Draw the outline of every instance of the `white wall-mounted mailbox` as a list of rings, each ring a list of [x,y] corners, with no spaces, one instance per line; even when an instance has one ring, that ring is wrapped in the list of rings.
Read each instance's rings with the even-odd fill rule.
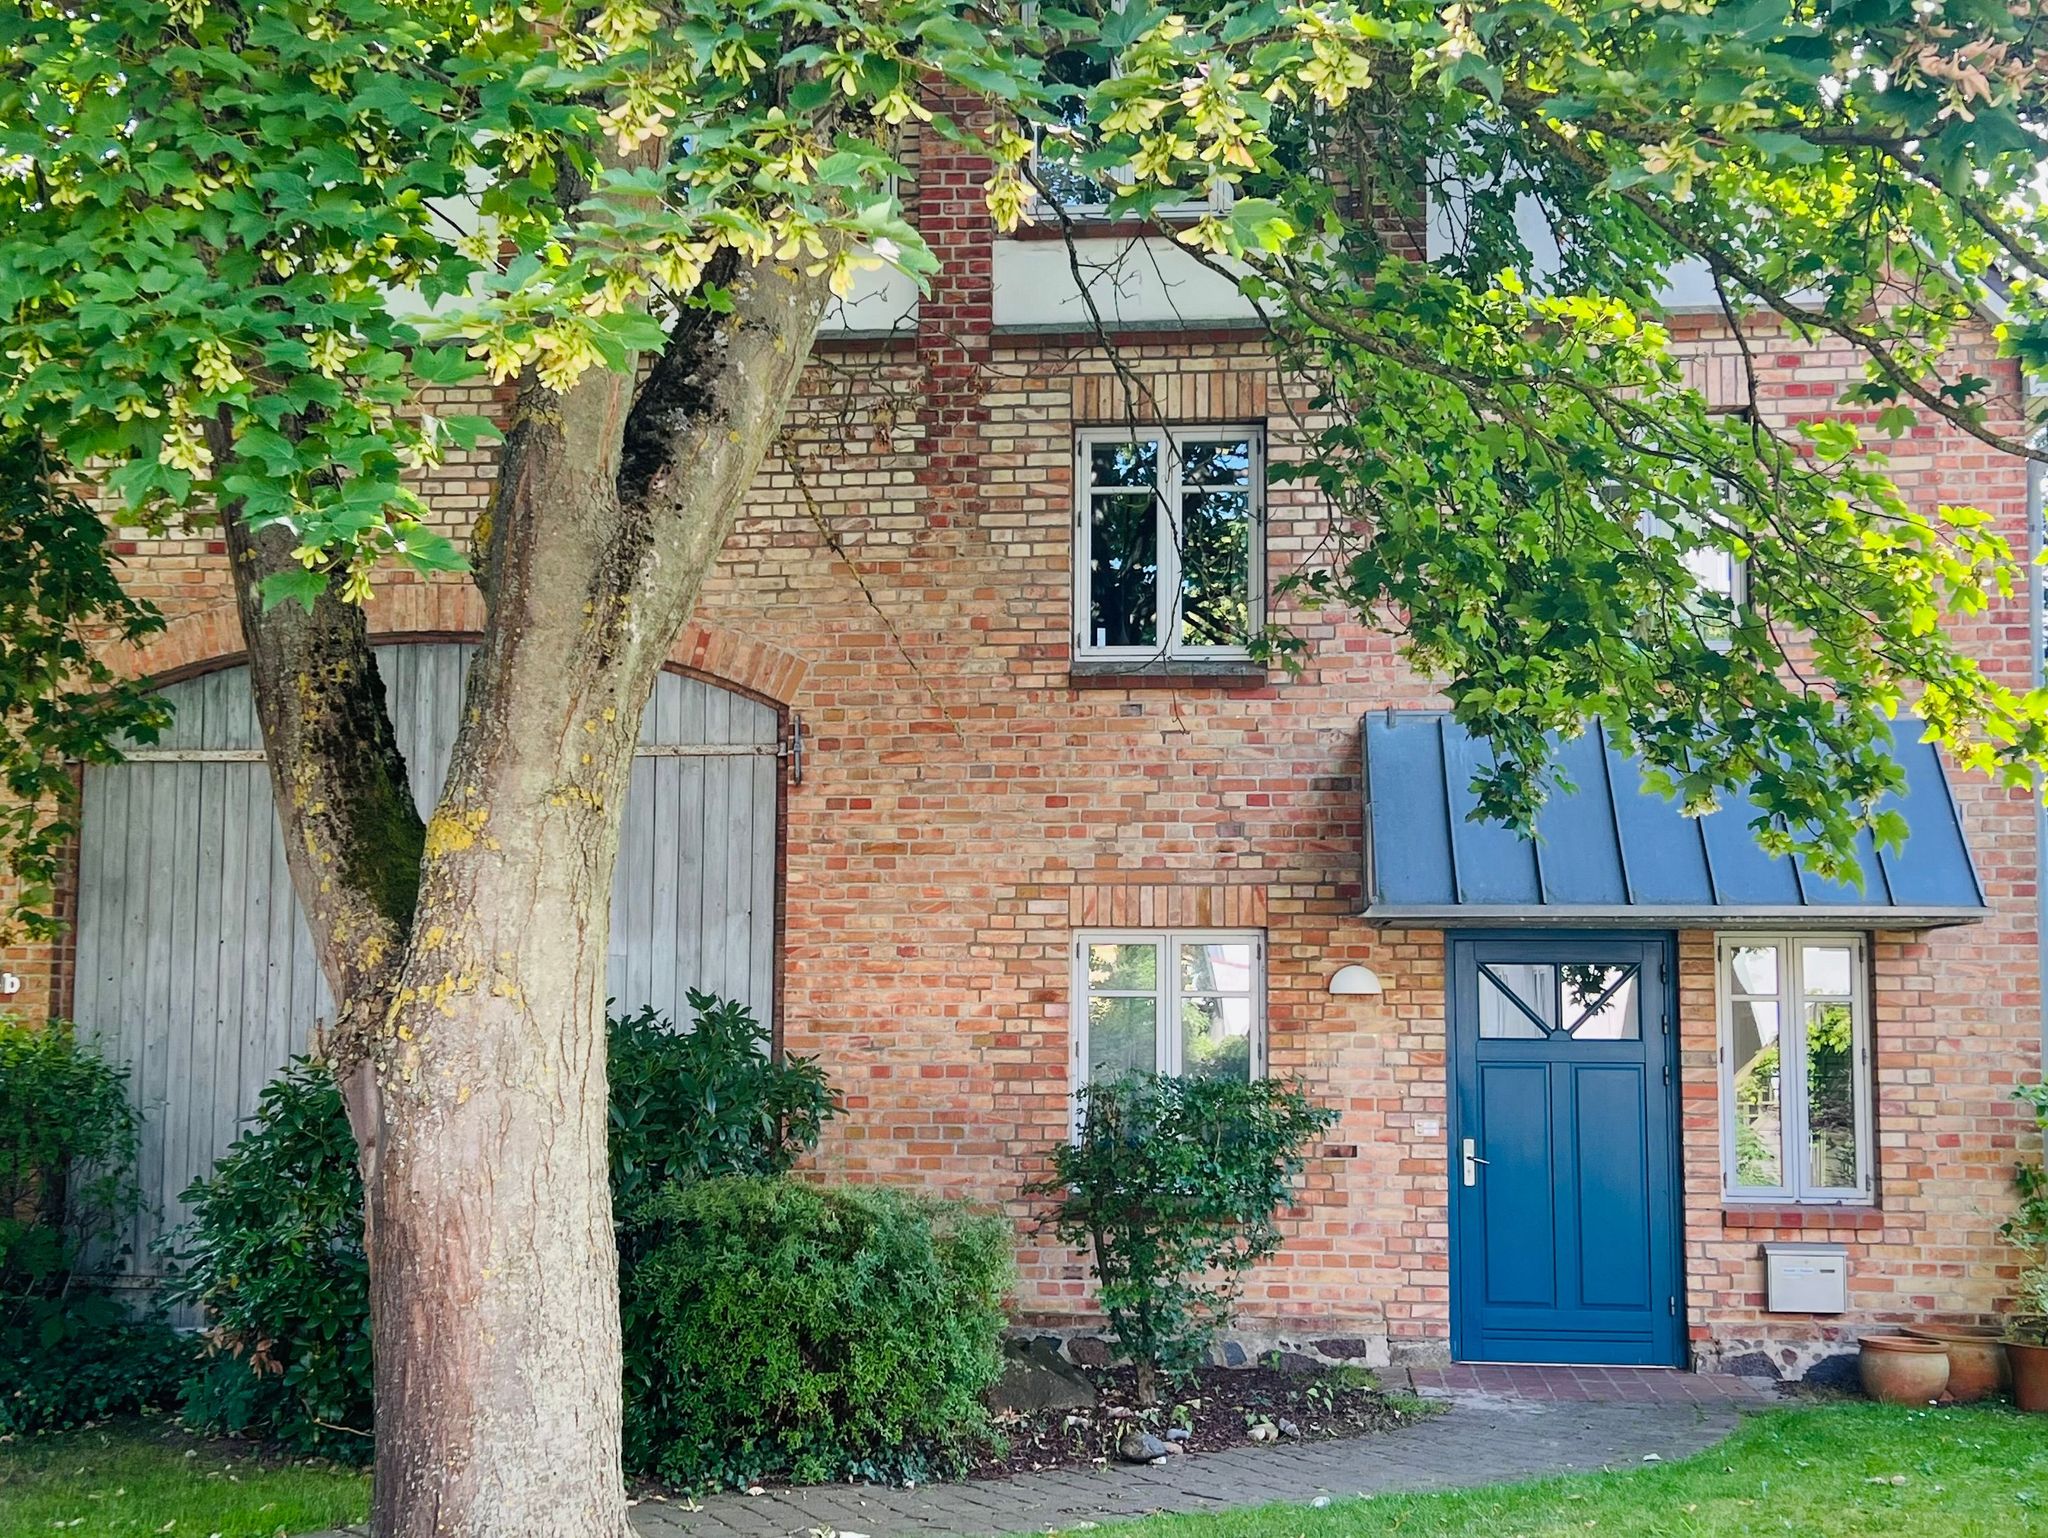
[[[1775,1313],[1839,1314],[1847,1309],[1847,1252],[1843,1244],[1776,1242],[1762,1244],[1766,1284],[1766,1310]]]

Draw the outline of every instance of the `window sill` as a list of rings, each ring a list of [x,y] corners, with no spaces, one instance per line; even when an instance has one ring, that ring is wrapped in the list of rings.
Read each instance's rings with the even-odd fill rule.
[[[1076,658],[1068,664],[1068,687],[1076,689],[1214,688],[1239,689],[1263,687],[1270,679],[1266,665],[1246,659],[1160,659]]]
[[[1055,208],[1037,204],[1030,210],[1034,223],[1019,225],[1004,238],[1022,242],[1060,241],[1066,239],[1070,228],[1075,238],[1097,238],[1130,240],[1152,237],[1173,239],[1182,228],[1210,215],[1229,212],[1206,203],[1181,205],[1160,209],[1150,218],[1135,218],[1127,214],[1112,216],[1102,209],[1068,209],[1064,222]]]
[[[1884,1214],[1873,1205],[1778,1203],[1754,1204],[1724,1203],[1722,1210],[1723,1229],[1749,1231],[1778,1231],[1782,1230],[1870,1232],[1882,1230],[1885,1225]]]

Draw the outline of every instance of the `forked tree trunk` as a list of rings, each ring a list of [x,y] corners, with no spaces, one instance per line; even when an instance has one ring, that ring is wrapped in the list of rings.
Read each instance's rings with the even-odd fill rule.
[[[603,1016],[609,887],[638,711],[638,679],[599,669],[616,694],[585,678],[539,697],[539,668],[513,668],[529,677],[525,694],[504,700],[500,720],[473,733],[427,831],[426,873],[410,951],[373,1060],[381,1115],[369,1202],[374,1239],[372,1281],[377,1362],[375,1531],[384,1536],[621,1532],[619,1324],[616,1261],[606,1164],[606,1072]]]
[[[735,295],[732,313],[682,326],[647,375],[594,372],[564,396],[529,385],[520,398],[476,568],[490,614],[441,799],[424,827],[387,845],[400,869],[367,881],[337,873],[379,868],[362,840],[382,824],[334,807],[386,809],[403,784],[363,630],[328,597],[305,611],[260,612],[252,588],[289,542],[238,536],[236,568],[251,651],[288,659],[253,671],[294,878],[342,1010],[340,1076],[363,1155],[372,1281],[377,1453],[372,1529],[377,1538],[617,1538],[624,1533],[617,1261],[607,1176],[604,993],[611,878],[642,708],[793,392],[827,299],[822,279],[766,268],[720,274]],[[360,751],[300,726],[301,676],[337,679],[336,721],[375,720]]]

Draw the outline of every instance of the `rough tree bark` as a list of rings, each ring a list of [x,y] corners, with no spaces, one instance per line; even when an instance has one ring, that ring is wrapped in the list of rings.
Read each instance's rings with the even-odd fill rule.
[[[735,310],[682,323],[647,373],[593,371],[565,395],[526,382],[509,426],[495,503],[477,538],[476,574],[489,614],[441,798],[422,828],[412,809],[360,616],[334,600],[262,614],[254,587],[290,542],[236,529],[231,545],[261,722],[295,882],[341,1013],[334,1051],[364,1160],[371,1260],[377,1451],[372,1527],[378,1538],[602,1538],[625,1533],[616,1260],[607,1176],[604,984],[612,874],[632,756],[644,704],[793,393],[829,296],[823,278],[763,265],[715,274],[733,289]]]

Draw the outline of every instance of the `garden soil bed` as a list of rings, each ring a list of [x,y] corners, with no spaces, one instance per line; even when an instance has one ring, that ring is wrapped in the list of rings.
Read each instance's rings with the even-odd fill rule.
[[[1159,1406],[1141,1409],[1135,1402],[1134,1375],[1128,1368],[1087,1372],[1099,1395],[1094,1409],[998,1414],[993,1425],[1004,1447],[984,1453],[970,1473],[975,1479],[1001,1479],[1054,1468],[1118,1465],[1117,1444],[1134,1425],[1192,1455],[1258,1443],[1273,1446],[1382,1432],[1427,1416],[1435,1407],[1406,1395],[1389,1395],[1369,1373],[1354,1369],[1277,1370],[1264,1367],[1202,1369],[1191,1381],[1162,1383]]]

